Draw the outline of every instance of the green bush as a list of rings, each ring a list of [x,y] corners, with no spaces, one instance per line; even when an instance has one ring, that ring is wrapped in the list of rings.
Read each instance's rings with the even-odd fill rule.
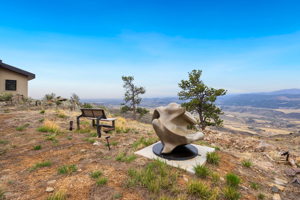
[[[214,200],[218,199],[218,195],[219,197],[217,190],[213,190],[208,186],[205,184],[201,182],[195,181],[193,181],[189,183],[187,187],[188,193],[197,197],[202,200]]]
[[[40,168],[49,167],[52,165],[52,162],[48,161],[43,161],[45,162],[37,163],[32,167],[31,166],[30,171],[33,171]]]
[[[240,182],[240,178],[236,175],[232,173],[228,173],[226,176],[226,182],[228,186],[233,187],[238,187]]]
[[[37,145],[33,147],[33,150],[41,150],[42,148],[42,146],[41,145]]]
[[[252,166],[252,162],[249,160],[243,160],[242,163],[243,166],[249,168]]]
[[[129,169],[128,172],[129,177],[126,183],[127,186],[130,187],[137,186],[141,186],[147,188],[150,192],[155,193],[159,193],[161,189],[163,189],[170,190],[174,185],[177,181],[178,174],[171,171],[171,168],[166,165],[167,164],[158,160],[156,160],[147,164],[144,168],[136,170],[137,169]]]
[[[0,93],[0,101],[11,101],[13,96],[11,93]]]
[[[102,177],[98,178],[98,180],[96,182],[97,185],[99,186],[107,184],[108,180],[106,177]]]
[[[93,105],[88,103],[84,103],[82,107],[85,108],[93,108]]]
[[[116,158],[116,161],[125,162],[131,162],[136,159],[136,156],[134,155],[128,155],[128,156],[123,152],[121,153],[119,153]]]
[[[65,166],[60,166],[62,167],[58,168],[58,173],[61,174],[72,174],[72,173],[77,171],[77,169],[76,165],[63,165]]]
[[[201,178],[205,178],[210,174],[210,170],[206,167],[203,165],[196,165],[194,168],[194,169],[196,176],[197,176]]]
[[[211,152],[207,153],[207,162],[210,164],[218,165],[220,160],[220,156],[215,152]]]
[[[5,193],[0,187],[0,200],[5,200],[6,199],[5,194]]]
[[[95,171],[91,173],[90,176],[90,177],[95,179],[99,178],[102,174],[102,172],[100,171]]]

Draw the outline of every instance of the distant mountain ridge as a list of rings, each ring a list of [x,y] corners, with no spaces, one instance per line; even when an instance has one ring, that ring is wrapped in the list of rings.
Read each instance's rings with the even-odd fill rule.
[[[271,108],[275,109],[280,108],[291,108],[300,109],[300,89],[293,88],[295,89],[287,89],[270,92],[253,93],[235,94],[231,94],[223,96],[218,99],[217,104],[221,106],[244,106],[260,108]],[[141,106],[151,108],[160,106],[164,106],[172,102],[180,103],[184,102],[175,97],[165,97],[161,98],[143,98]],[[123,99],[83,99],[82,102],[91,103],[108,106],[120,106],[121,103],[123,103]]]
[[[245,106],[261,108],[271,108],[275,109],[282,108],[292,108],[299,109],[300,107],[300,89],[283,89],[285,90],[280,90],[272,92],[256,93],[251,93],[234,95],[230,95],[222,97],[219,99],[218,104],[226,106]]]

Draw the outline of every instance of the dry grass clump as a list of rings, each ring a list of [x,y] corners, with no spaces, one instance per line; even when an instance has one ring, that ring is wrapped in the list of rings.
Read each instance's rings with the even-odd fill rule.
[[[60,132],[60,128],[56,123],[55,121],[45,120],[44,121],[43,126],[39,127],[37,130],[41,132],[55,133],[59,133]]]
[[[67,118],[68,116],[64,110],[63,110],[60,109],[56,111],[56,116],[60,118]]]

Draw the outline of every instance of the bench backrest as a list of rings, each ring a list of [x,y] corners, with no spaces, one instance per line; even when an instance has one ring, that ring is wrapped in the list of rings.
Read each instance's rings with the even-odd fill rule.
[[[105,119],[107,118],[103,109],[99,109],[83,108],[85,109],[81,109],[82,113],[82,116],[85,117],[100,118]]]

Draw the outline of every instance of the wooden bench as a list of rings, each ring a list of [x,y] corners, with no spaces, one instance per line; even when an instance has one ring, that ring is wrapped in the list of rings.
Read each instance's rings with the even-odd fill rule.
[[[83,117],[89,118],[92,119],[92,124],[94,128],[96,125],[98,137],[101,137],[101,131],[102,127],[105,127],[109,129],[107,130],[115,130],[115,122],[116,118],[107,118],[105,113],[103,109],[83,108],[85,109],[81,109],[82,114],[81,115],[77,117],[77,129],[80,129],[80,118]],[[112,123],[111,125],[103,124],[99,123],[102,121],[106,122],[110,122]],[[95,122],[96,119],[96,124]]]

